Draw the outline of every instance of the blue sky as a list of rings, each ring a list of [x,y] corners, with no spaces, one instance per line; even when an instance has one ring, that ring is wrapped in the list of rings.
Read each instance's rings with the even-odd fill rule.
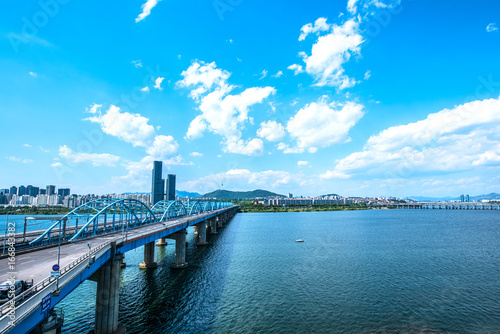
[[[152,160],[164,160],[165,170],[177,175],[178,189],[205,193],[221,187],[232,190],[264,189],[297,195],[336,193],[348,196],[435,196],[500,192],[500,68],[497,63],[500,52],[500,4],[496,1],[409,1],[383,0],[293,1],[226,0],[204,1],[142,0],[122,2],[114,1],[41,0],[9,3],[0,24],[0,105],[2,134],[0,188],[23,184],[68,186],[76,193],[118,193],[128,191],[149,191]]]

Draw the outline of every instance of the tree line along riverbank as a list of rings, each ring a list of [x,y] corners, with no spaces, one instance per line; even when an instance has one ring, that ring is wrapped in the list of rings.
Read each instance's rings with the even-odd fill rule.
[[[347,205],[342,204],[334,205],[307,205],[285,206],[266,206],[262,204],[255,204],[251,201],[233,201],[234,204],[240,206],[239,212],[245,213],[252,212],[304,212],[327,211],[335,211],[358,210],[363,210],[370,209],[364,204],[359,204]]]

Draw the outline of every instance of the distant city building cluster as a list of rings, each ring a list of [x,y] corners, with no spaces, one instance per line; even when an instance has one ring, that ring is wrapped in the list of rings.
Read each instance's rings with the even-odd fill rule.
[[[162,161],[154,161],[153,165],[152,176],[151,201],[151,205],[153,205],[160,201],[165,200],[176,200],[176,194],[175,190],[176,186],[176,175],[170,174],[167,175],[167,179],[163,179],[162,168]]]
[[[290,193],[287,198],[281,197],[259,200],[255,202],[268,206],[279,206],[308,205],[333,205],[361,203],[358,199],[342,197],[343,196],[332,196],[310,197],[300,197],[294,198],[292,194]]]
[[[70,206],[75,200],[75,195],[71,195],[71,192],[69,188],[60,188],[56,190],[56,185],[48,185],[44,188],[37,187],[30,185],[26,186],[22,186],[17,187],[13,186],[8,189],[0,189],[0,205],[21,206],[29,205],[30,206]]]

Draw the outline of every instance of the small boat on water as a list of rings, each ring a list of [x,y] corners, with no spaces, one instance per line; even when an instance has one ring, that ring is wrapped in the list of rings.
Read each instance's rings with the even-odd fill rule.
[[[297,239],[296,242],[304,242],[304,240],[302,239]]]

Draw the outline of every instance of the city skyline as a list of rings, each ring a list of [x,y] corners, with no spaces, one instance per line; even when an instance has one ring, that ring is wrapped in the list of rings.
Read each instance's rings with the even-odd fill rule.
[[[346,0],[306,4],[302,2],[214,2],[136,1],[119,5],[91,1],[84,3],[50,0],[7,4],[9,15],[0,25],[2,52],[0,63],[4,77],[1,90],[2,132],[6,139],[0,149],[3,171],[0,181],[6,187],[33,184],[58,184],[82,195],[150,191],[153,160],[163,160],[164,175],[177,174],[177,189],[204,194],[220,188],[231,190],[251,190],[260,188],[283,194],[294,193],[310,196],[335,192],[347,196],[453,196],[457,194],[500,193],[500,70],[496,59],[500,49],[498,25],[500,5],[492,1],[460,2]]]

